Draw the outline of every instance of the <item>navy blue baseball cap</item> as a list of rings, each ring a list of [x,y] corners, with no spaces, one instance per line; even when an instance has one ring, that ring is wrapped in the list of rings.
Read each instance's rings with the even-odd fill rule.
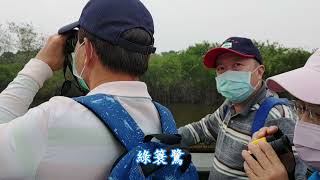
[[[58,33],[61,34],[66,33],[80,27],[84,29],[94,35],[114,45],[117,45],[129,51],[135,52],[143,54],[149,54],[153,53],[157,50],[153,46],[154,38],[153,40],[154,28],[153,19],[150,13],[144,5],[138,0],[90,0],[86,5],[83,10],[80,17],[79,21],[72,23],[61,28]],[[121,37],[122,33],[135,28],[140,28],[144,30],[149,33],[152,38],[152,44],[148,46],[143,45],[131,42]]]
[[[206,67],[211,68],[216,68],[216,61],[219,56],[226,53],[232,53],[240,57],[247,58],[253,58],[259,62],[260,64],[264,64],[260,53],[258,49],[253,43],[250,39],[239,37],[231,37],[224,41],[220,47],[212,49],[206,53],[205,57],[204,58],[204,63]]]

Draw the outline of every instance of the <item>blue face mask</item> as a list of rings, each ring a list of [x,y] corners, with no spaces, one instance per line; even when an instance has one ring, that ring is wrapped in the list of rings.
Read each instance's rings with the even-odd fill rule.
[[[77,72],[76,65],[76,57],[77,51],[75,51],[72,64],[72,72],[74,75],[75,76],[76,76],[81,87],[85,90],[89,91],[89,88],[86,83],[82,77],[82,75],[85,69],[85,65],[83,68],[80,74]],[[81,43],[78,49],[84,44],[84,43],[85,42]]]
[[[239,71],[228,71],[216,77],[216,83],[218,92],[228,100],[232,102],[233,103],[240,103],[244,101],[254,92],[256,88],[260,83],[257,83],[256,87],[251,86],[251,77],[252,73],[256,71],[259,68],[256,68],[253,72]]]

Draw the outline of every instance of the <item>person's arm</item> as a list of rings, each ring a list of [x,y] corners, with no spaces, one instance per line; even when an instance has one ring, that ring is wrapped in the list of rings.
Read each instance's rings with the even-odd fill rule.
[[[22,71],[19,72],[17,76],[0,95],[0,124],[5,123],[26,113],[35,95],[42,86],[45,80],[52,76],[52,71],[60,70],[63,66],[64,58],[64,49],[67,37],[68,36],[54,35],[48,39],[45,45],[38,53],[36,57],[26,64]]]
[[[181,136],[182,136],[182,140],[181,144],[184,146],[188,146],[196,144],[202,142],[209,144],[215,141],[217,137],[219,129],[219,123],[221,123],[220,108],[213,113],[214,114],[209,114],[200,120],[200,121],[189,124],[179,128],[178,131]]]
[[[11,120],[23,115],[26,113],[29,107],[32,102],[34,97],[45,81],[53,75],[52,71],[50,67],[45,63],[40,60],[35,59],[31,59],[25,66],[18,74],[16,78],[10,83],[6,89],[1,92],[0,97],[0,124],[8,122]]]
[[[64,55],[63,51],[67,37],[68,36],[52,35],[48,40],[43,48],[39,52],[36,57],[37,60],[30,61],[23,70],[19,73],[17,77],[0,96],[0,102],[2,102],[2,109],[4,113],[1,115],[5,120],[0,119],[1,124],[0,125],[0,179],[33,179],[36,172],[46,149],[46,143],[48,136],[48,128],[52,113],[57,105],[52,105],[52,102],[46,102],[41,105],[26,111],[36,92],[42,85],[45,79],[52,75],[52,71],[59,70],[63,65]],[[11,118],[24,114],[24,115],[14,119]],[[26,90],[22,88],[31,88]],[[7,109],[6,113],[3,109]],[[6,123],[5,121],[10,121]]]
[[[36,107],[31,109],[24,115],[13,120],[8,123],[0,124],[0,162],[1,166],[0,171],[0,179],[33,179],[46,148],[48,133],[48,124],[51,114],[48,110],[49,106],[48,102]]]

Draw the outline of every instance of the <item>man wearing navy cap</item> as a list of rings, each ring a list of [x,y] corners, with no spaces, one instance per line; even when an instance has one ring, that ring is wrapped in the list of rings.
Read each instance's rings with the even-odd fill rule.
[[[210,50],[204,57],[204,63],[206,67],[215,69],[217,74],[216,81],[217,91],[226,98],[225,102],[212,114],[207,115],[198,122],[192,123],[178,129],[183,139],[183,144],[187,146],[203,142],[207,144],[214,142],[216,144],[213,162],[213,166],[210,172],[210,179],[220,180],[231,179],[248,179],[243,168],[243,159],[241,155],[242,150],[246,149],[249,141],[251,140],[252,130],[252,125],[257,111],[262,103],[269,97],[277,95],[268,90],[263,80],[263,76],[265,69],[262,58],[259,51],[250,39],[239,37],[231,37],[224,42],[220,47]],[[294,125],[297,117],[287,105],[276,105],[268,112],[265,125],[277,125],[292,140]],[[296,158],[296,179],[304,179],[305,168],[300,159]]]
[[[62,68],[64,59],[64,47],[68,36],[52,35],[37,56],[29,61],[16,77],[0,95],[0,179],[61,179],[72,180],[105,179],[109,173],[113,164],[125,150],[101,121],[89,110],[72,99],[65,97],[54,97],[42,104],[29,110],[28,109],[34,97],[45,81],[52,76],[53,72]],[[90,90],[88,95],[99,94],[108,94],[118,101],[136,122],[145,134],[158,134],[162,132],[158,113],[147,90],[146,84],[138,80],[147,70],[150,54],[155,52],[153,35],[154,29],[152,16],[142,3],[138,0],[91,0],[84,8],[79,20],[61,29],[59,33],[67,33],[75,28],[79,28],[78,41],[75,50],[75,57],[73,61],[73,73],[78,79],[82,87]]]

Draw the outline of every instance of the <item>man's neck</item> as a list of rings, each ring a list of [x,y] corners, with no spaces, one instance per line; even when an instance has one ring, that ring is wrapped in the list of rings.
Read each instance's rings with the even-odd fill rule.
[[[243,110],[247,105],[248,100],[247,102],[247,100],[241,103],[235,104],[234,103],[234,108],[236,113],[241,113]]]
[[[94,72],[91,76],[90,80],[89,81],[90,83],[88,84],[91,90],[102,84],[110,82],[121,81],[138,81],[139,79],[138,77],[130,75],[123,73],[116,73],[109,71],[105,71],[101,72]]]

